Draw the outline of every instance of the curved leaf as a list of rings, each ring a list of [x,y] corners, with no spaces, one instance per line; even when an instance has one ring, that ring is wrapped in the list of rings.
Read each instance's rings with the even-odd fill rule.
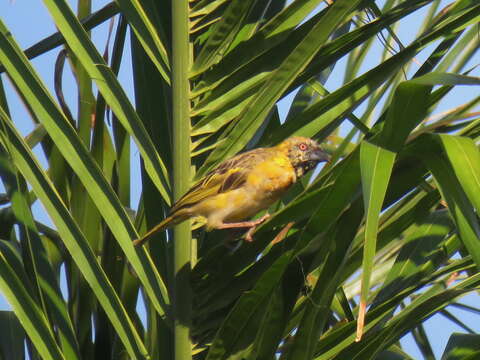
[[[160,314],[165,314],[165,303],[168,303],[166,288],[155,268],[151,265],[151,261],[144,249],[135,249],[131,243],[132,239],[139,237],[120,201],[94,161],[73,128],[55,104],[31,66],[20,51],[18,47],[9,37],[7,29],[1,23],[2,29],[0,36],[0,60],[7,69],[9,75],[21,94],[32,110],[38,117],[64,157],[73,168],[99,210],[112,232],[124,251]],[[6,123],[10,122],[5,118],[1,118]]]
[[[38,306],[25,286],[28,284],[23,281],[27,276],[22,272],[23,267],[20,262],[18,256],[9,244],[4,241],[0,241],[0,287],[2,292],[8,300],[20,322],[41,356],[45,359],[65,359],[58,346],[55,341],[54,335],[48,325],[45,315]],[[19,278],[18,273],[23,274],[23,279]]]
[[[370,279],[373,269],[376,246],[379,215],[383,204],[384,198],[395,158],[395,153],[366,141],[361,144],[360,151],[360,164],[362,179],[363,193],[366,211],[365,240],[363,255],[362,270],[362,285],[360,303],[361,309],[365,310],[367,305],[367,300],[370,287]],[[363,327],[364,313],[359,313],[357,339],[360,340]]]
[[[469,181],[462,180],[466,186],[465,190],[462,186],[450,161],[442,154],[440,145],[442,139],[437,135],[421,135],[416,143],[418,150],[418,155],[427,165],[430,169],[438,185],[443,198],[445,199],[448,205],[448,209],[452,216],[457,226],[460,238],[477,265],[480,266],[480,248],[479,244],[480,234],[480,225],[474,209],[465,191],[469,187],[469,193],[472,189],[469,185]],[[451,143],[447,140],[448,147],[450,148]]]
[[[57,228],[62,240],[93,290],[112,323],[129,354],[133,357],[145,358],[146,350],[137,332],[127,314],[116,293],[99,264],[91,248],[55,190],[51,182],[45,175],[36,161],[33,155],[21,138],[16,132],[11,123],[2,111],[0,114],[2,119],[1,138],[4,147],[9,150],[15,164],[19,171],[31,185],[33,190],[47,210]]]
[[[160,37],[158,29],[160,28],[159,24],[154,25],[149,17],[154,14],[147,14],[141,3],[137,0],[116,0],[123,14],[134,31],[145,51],[149,56],[151,60],[155,65],[161,75],[167,83],[170,83],[169,64],[168,56],[165,44],[165,40]]]
[[[439,135],[440,140],[451,165],[454,170],[455,174],[468,198],[475,206],[477,213],[480,212],[480,153],[474,141],[468,138],[458,136],[444,135]]]
[[[240,26],[244,19],[249,14],[249,9],[255,1],[252,0],[231,0],[226,9],[223,13],[220,19],[213,27],[206,42],[197,56],[191,70],[191,76],[194,76],[207,68],[212,66],[219,59],[222,52],[226,51],[233,41],[235,36],[240,29]]]
[[[77,54],[77,58],[97,85],[105,100],[125,128],[135,140],[145,162],[146,169],[155,184],[167,203],[170,203],[169,190],[169,177],[166,168],[157,152],[151,139],[116,77],[96,49],[71,10],[64,0],[44,0],[55,22],[70,48]]]
[[[25,334],[19,321],[14,312],[10,311],[0,311],[0,325],[6,335],[0,338],[0,352],[4,358],[11,359],[23,359],[25,356],[24,352],[24,348]]]
[[[332,32],[338,27],[340,23],[348,19],[361,1],[357,0],[351,1],[338,0],[331,6],[321,21],[317,23],[305,37],[289,55],[282,64],[270,77],[268,81],[264,84],[239,117],[239,120],[231,124],[225,131],[224,137],[228,134],[229,141],[222,143],[212,152],[198,172],[200,176],[205,173],[214,165],[242,149],[260,126],[276,102],[296,77],[307,65],[315,55],[319,49],[327,40]]]

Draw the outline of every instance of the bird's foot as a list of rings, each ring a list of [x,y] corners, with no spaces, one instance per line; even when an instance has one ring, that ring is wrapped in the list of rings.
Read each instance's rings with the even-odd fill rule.
[[[254,225],[249,229],[245,235],[245,241],[250,242],[254,241],[253,240],[253,234],[255,231],[257,227],[257,225]]]
[[[264,222],[265,221],[270,217],[270,214],[266,213],[260,218],[254,221],[255,223],[247,232],[245,236],[245,241],[250,242],[254,241],[253,240],[253,234],[256,230],[257,226]]]
[[[248,242],[254,241],[252,236],[255,231],[257,226],[267,220],[270,216],[268,213],[265,214],[261,217],[255,220],[242,222],[219,224],[221,225],[217,226],[218,229],[237,228],[249,228],[245,236],[245,240]]]

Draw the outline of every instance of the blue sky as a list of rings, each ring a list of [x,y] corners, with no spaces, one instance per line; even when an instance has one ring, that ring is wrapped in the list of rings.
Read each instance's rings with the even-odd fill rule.
[[[0,16],[23,49],[27,48],[40,40],[56,31],[55,27],[42,1],[38,0],[20,0],[12,1],[2,0],[0,4]],[[434,346],[435,355],[439,358],[448,340],[450,333],[455,331],[462,332],[461,328],[437,315],[428,320],[425,325],[427,331]],[[28,134],[32,129],[32,123],[27,111],[6,79],[6,74],[2,74],[13,119],[24,135]],[[58,53],[58,48],[32,60],[32,63],[49,89],[53,89],[53,65]],[[439,113],[464,103],[479,93],[477,89],[470,87],[457,88],[433,113]],[[410,16],[397,33],[402,42],[407,45],[414,37],[426,11],[422,10]],[[119,76],[120,81],[133,103],[133,85],[130,73],[130,63],[129,48],[127,47]],[[76,110],[76,103],[75,84],[72,76],[65,70],[63,86],[66,98],[74,114]],[[92,36],[99,49],[103,52],[107,36],[108,23],[92,31]],[[366,66],[362,71],[375,65],[379,60],[379,55],[384,47],[378,40],[366,61]],[[461,311],[451,310],[476,331],[480,331],[480,326],[472,315]],[[334,73],[325,85],[331,92],[341,85],[343,79]],[[416,359],[421,358],[420,354],[413,344],[411,339],[407,336],[402,341],[407,347],[408,352]],[[136,207],[140,193],[138,183],[132,182],[132,209]],[[462,298],[462,302],[476,306],[480,305],[479,298],[475,293]],[[41,221],[50,222],[41,205],[37,202],[34,209],[36,214]],[[132,166],[138,177],[138,151],[132,151]],[[291,95],[281,102],[280,111],[284,116],[292,98]],[[110,1],[104,0],[92,0],[94,11],[100,8]],[[420,64],[428,55],[432,46],[417,56]],[[8,305],[0,295],[0,309],[9,309]],[[466,68],[480,63],[480,57],[476,56]],[[346,61],[342,60],[337,65],[337,70],[339,74]],[[480,72],[477,68],[472,75],[479,76]],[[441,8],[449,2],[441,0]],[[73,7],[76,8],[76,1],[70,1]],[[411,70],[416,70],[419,66],[414,64]],[[36,154],[42,159],[41,152]],[[383,2],[377,1],[379,5]]]

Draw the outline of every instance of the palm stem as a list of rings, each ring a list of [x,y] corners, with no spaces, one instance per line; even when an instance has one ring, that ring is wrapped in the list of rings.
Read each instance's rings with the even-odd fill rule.
[[[175,200],[182,196],[190,185],[190,130],[189,107],[189,84],[188,80],[189,56],[188,0],[177,0],[172,2],[172,57],[171,62],[172,76],[173,135],[173,188]],[[174,331],[175,339],[175,360],[191,359],[191,350],[190,331],[192,307],[192,300],[190,284],[191,256],[191,234],[189,221],[174,227],[174,305],[175,327]]]

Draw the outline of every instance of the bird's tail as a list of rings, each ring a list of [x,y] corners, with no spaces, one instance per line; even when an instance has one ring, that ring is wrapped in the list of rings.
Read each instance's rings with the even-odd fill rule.
[[[184,221],[190,217],[185,211],[181,210],[169,216],[155,226],[141,237],[133,241],[134,246],[141,246],[154,234],[177,224]]]

